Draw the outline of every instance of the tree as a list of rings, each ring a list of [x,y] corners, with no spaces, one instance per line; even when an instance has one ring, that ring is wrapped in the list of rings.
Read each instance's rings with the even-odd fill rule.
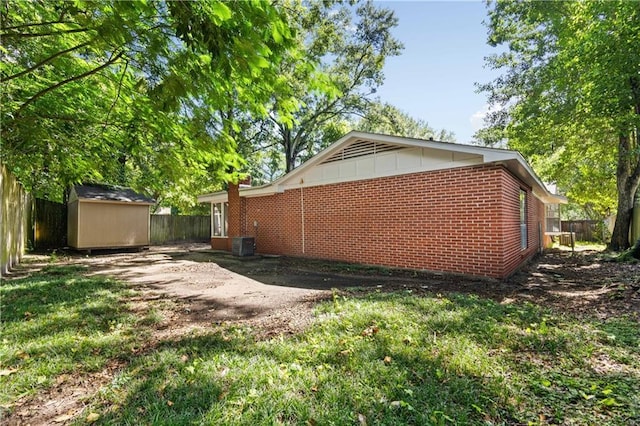
[[[286,15],[273,4],[256,1],[241,2],[89,1],[63,1],[3,2],[0,13],[2,45],[0,71],[2,86],[2,149],[0,157],[28,188],[38,196],[60,200],[63,189],[72,183],[84,180],[108,180],[131,185],[160,197],[193,198],[194,190],[221,178],[240,163],[234,139],[222,129],[211,127],[208,117],[216,109],[228,108],[232,101],[222,94],[234,90],[237,107],[259,114],[280,80],[279,64],[285,55],[292,57],[296,36],[286,24]]]
[[[290,56],[280,64],[280,74],[286,84],[274,98],[269,113],[269,121],[257,141],[251,141],[263,150],[278,147],[284,155],[285,171],[290,171],[326,145],[328,138],[324,136],[322,131],[326,124],[348,118],[354,115],[364,115],[369,105],[371,97],[384,79],[383,68],[386,58],[399,54],[402,44],[392,37],[391,31],[398,23],[392,11],[377,7],[369,1],[354,7],[335,2],[314,1],[305,6],[295,3],[290,6],[289,13],[299,36],[298,40],[306,58],[313,62],[320,62],[318,67],[304,66],[296,56]],[[295,110],[292,120],[281,112],[284,107],[285,113]],[[292,106],[291,98],[296,98]]]
[[[370,106],[367,111],[365,116],[360,119],[354,126],[355,129],[368,132],[423,139],[432,139],[440,141],[444,141],[455,142],[455,134],[444,129],[437,131],[429,126],[426,121],[419,119],[415,119],[406,113],[387,103],[374,102]]]
[[[617,217],[610,246],[614,251],[629,248],[628,239],[633,199],[640,183],[640,70],[640,9],[635,2],[604,1],[566,2],[497,1],[491,4],[489,12],[489,44],[506,45],[509,50],[489,58],[488,62],[493,68],[504,70],[504,75],[480,88],[488,92],[490,102],[500,107],[489,119],[493,130],[484,133],[496,141],[500,136],[508,138],[509,146],[530,157],[549,158],[554,155],[560,162],[561,171],[572,161],[578,159],[577,170],[596,164],[596,174],[586,174],[591,179],[615,171],[617,208]],[[609,163],[612,154],[616,164]]]

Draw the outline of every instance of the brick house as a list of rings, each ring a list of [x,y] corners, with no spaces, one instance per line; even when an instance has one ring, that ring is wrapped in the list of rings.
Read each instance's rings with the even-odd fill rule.
[[[212,230],[211,247],[231,251],[231,238],[238,236],[254,236],[258,252],[404,268],[468,274],[498,278],[508,277],[542,248],[546,230],[545,206],[566,202],[565,198],[550,193],[520,154],[515,151],[357,132],[351,132],[296,169],[270,184],[253,188],[231,183],[226,191],[198,196],[198,201],[211,203]]]

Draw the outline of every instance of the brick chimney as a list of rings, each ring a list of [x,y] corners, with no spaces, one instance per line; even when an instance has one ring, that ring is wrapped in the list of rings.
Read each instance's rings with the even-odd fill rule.
[[[231,251],[233,238],[241,236],[241,201],[239,193],[239,184],[230,182],[227,189],[228,195],[228,217],[227,215],[228,224],[227,237],[228,235],[227,246],[228,250]]]

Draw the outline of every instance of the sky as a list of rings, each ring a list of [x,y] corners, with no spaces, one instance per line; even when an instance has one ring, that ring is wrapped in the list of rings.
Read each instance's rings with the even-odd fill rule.
[[[483,117],[487,110],[487,96],[483,93],[476,93],[475,83],[486,83],[498,76],[497,72],[484,66],[484,57],[495,53],[495,49],[487,45],[487,28],[482,24],[487,18],[485,2],[465,1],[378,1],[378,5],[394,10],[399,23],[392,33],[406,46],[400,56],[389,58],[384,68],[385,82],[378,90],[377,94],[383,102],[387,102],[404,111],[414,118],[425,120],[433,129],[454,131],[457,143],[470,143],[473,139],[473,134],[482,127]]]

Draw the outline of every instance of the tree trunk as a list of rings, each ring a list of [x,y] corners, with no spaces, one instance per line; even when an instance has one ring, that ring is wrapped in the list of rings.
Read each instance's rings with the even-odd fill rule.
[[[291,137],[291,133],[290,129],[283,127],[282,132],[282,144],[284,145],[285,153],[285,165],[286,163],[285,173],[288,173],[294,169],[295,165],[295,153],[293,145],[293,141]]]
[[[619,146],[617,172],[617,181],[618,199],[617,214],[611,241],[609,247],[612,251],[621,251],[630,248],[629,235],[631,225],[634,197],[640,183],[640,156],[631,149],[630,139],[628,135],[621,135],[619,138]],[[633,131],[631,137],[635,136]]]
[[[614,251],[622,251],[627,249],[630,247],[629,240],[629,232],[631,224],[632,203],[627,194],[624,194],[619,191],[618,196],[618,206],[616,219],[609,248]]]

